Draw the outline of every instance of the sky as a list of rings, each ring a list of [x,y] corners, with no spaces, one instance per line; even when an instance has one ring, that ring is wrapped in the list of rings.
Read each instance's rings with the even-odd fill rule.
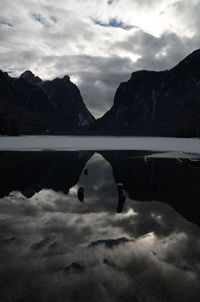
[[[0,69],[7,72],[12,76],[18,76],[24,71],[28,69],[43,79],[50,79],[68,74],[72,81],[79,87],[85,103],[95,117],[99,117],[109,109],[112,105],[115,92],[120,83],[128,80],[132,72],[142,69],[159,70],[170,69],[192,51],[199,48],[200,42],[199,28],[200,24],[199,14],[200,0],[75,0],[14,0],[10,1],[0,0]]]

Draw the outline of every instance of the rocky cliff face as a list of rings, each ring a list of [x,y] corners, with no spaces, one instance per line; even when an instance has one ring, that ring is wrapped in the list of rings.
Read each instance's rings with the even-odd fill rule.
[[[63,121],[65,125],[75,128],[89,125],[93,123],[95,119],[88,110],[85,105],[79,90],[77,86],[71,82],[69,76],[65,76],[62,78],[57,78],[51,81],[43,81],[38,84],[38,87],[47,95],[50,102],[53,105],[62,121]]]
[[[94,122],[94,118],[87,109],[82,99],[79,89],[70,80],[68,76],[66,76],[62,79],[57,78],[51,81],[43,81],[38,77],[34,75],[31,71],[26,71],[18,78],[12,78],[0,70],[0,134],[14,135],[21,134],[43,134],[47,133],[54,134],[67,134],[75,133],[83,126],[89,125]]]
[[[94,131],[103,134],[117,134],[157,136],[174,136],[181,137],[200,136],[200,49],[194,52],[172,69],[160,72],[150,71],[145,70],[134,72],[129,81],[120,84],[116,92],[114,99],[114,103],[111,109],[100,119],[96,122]]]

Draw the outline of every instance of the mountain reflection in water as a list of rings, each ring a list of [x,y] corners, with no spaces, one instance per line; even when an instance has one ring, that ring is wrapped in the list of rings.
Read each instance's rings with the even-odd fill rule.
[[[15,301],[20,302],[31,301],[134,301],[138,302],[149,301],[182,301],[195,302],[200,301],[200,244],[199,215],[200,167],[188,159],[149,157],[152,152],[110,151],[95,153],[84,151],[75,152],[0,152],[0,171],[3,178],[1,182],[0,217],[0,301]]]

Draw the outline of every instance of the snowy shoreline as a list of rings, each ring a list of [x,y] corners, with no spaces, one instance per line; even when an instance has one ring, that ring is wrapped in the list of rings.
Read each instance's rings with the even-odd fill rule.
[[[200,140],[197,138],[178,138],[156,137],[131,137],[87,136],[19,136],[15,137],[9,136],[0,136],[0,151],[41,151],[45,150],[60,151],[87,150],[125,150],[158,151],[174,151],[200,154]]]

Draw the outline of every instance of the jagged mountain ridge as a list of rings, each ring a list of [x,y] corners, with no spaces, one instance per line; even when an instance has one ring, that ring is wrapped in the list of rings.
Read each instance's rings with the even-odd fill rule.
[[[129,135],[152,136],[191,137],[200,136],[200,50],[196,50],[172,69],[158,72],[145,70],[133,72],[130,79],[126,82],[120,84],[116,92],[114,99],[114,103],[110,110],[101,118],[96,121],[86,107],[84,103],[78,87],[71,82],[68,76],[51,80],[43,81],[28,70],[23,73],[18,79],[9,77],[9,75],[0,70],[0,134],[12,135],[23,134],[84,134],[107,135]]]
[[[69,76],[65,76],[62,78],[57,78],[51,81],[43,81],[39,82],[38,87],[40,87],[43,92],[47,95],[50,102],[54,107],[65,124],[69,126],[72,125],[76,128],[77,126],[81,127],[82,126],[88,126],[94,122],[94,118],[88,110],[85,105],[79,90],[77,86],[71,82]],[[71,112],[75,113],[72,116]]]
[[[34,75],[30,70],[27,70],[21,74],[20,78],[21,78],[27,81],[28,83],[33,84],[38,84],[39,82],[43,82],[42,81],[39,77]]]
[[[76,133],[80,127],[90,125],[95,120],[91,113],[87,110],[77,86],[71,82],[69,77],[67,76],[61,79],[57,78],[51,81],[43,81],[28,70],[23,73],[19,78],[12,78],[6,73],[0,70],[0,133],[8,135],[27,134],[43,134],[47,133],[52,134],[69,134]]]
[[[133,72],[130,79],[126,82],[120,84],[116,92],[114,99],[114,103],[110,110],[101,118],[97,120],[93,128],[93,132],[101,134],[112,134],[155,136],[189,137],[194,136],[200,136],[200,50],[196,50],[182,61],[176,66],[170,70],[162,71],[158,72],[145,70]]]

